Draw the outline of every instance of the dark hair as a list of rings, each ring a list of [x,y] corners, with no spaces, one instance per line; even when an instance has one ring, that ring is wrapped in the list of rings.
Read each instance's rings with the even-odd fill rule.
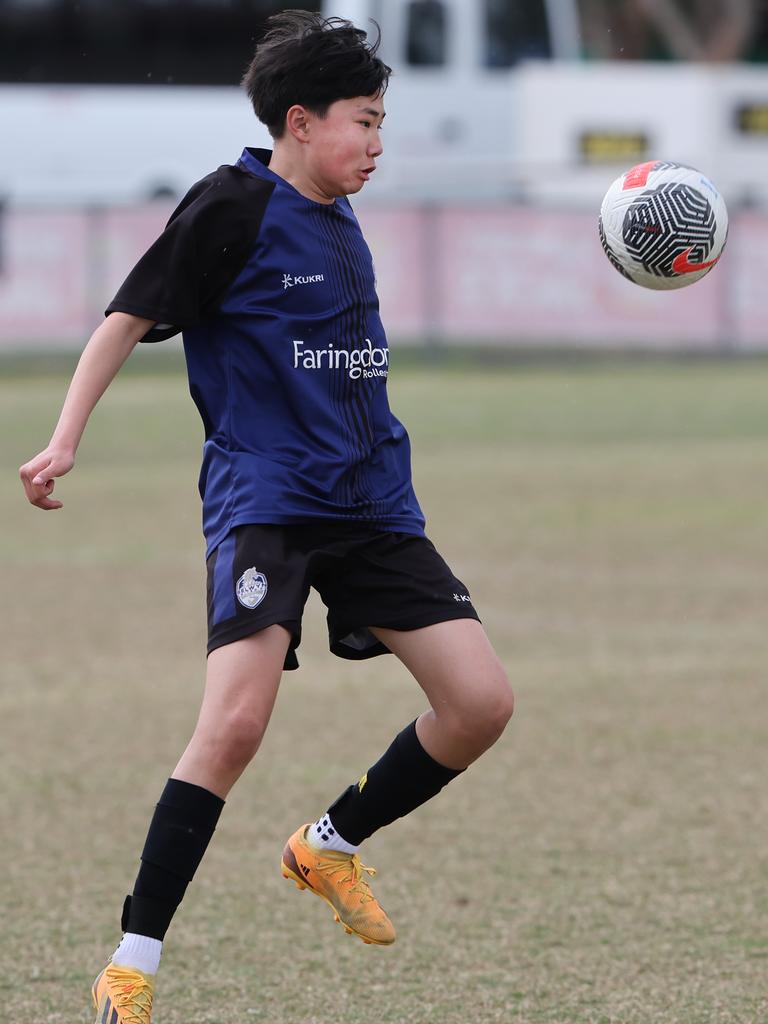
[[[268,18],[266,32],[257,45],[254,56],[241,82],[250,98],[257,116],[267,127],[272,137],[278,139],[284,134],[287,110],[296,103],[324,118],[330,105],[337,100],[378,94],[386,90],[391,69],[376,56],[381,36],[369,43],[365,32],[342,18],[324,18],[318,14],[301,10],[287,10]]]

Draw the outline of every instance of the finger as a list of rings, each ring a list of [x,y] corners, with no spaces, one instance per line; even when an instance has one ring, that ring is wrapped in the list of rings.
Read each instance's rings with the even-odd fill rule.
[[[24,488],[25,494],[29,501],[33,502],[41,496],[40,488],[33,485],[30,472],[25,465],[20,471],[20,477]]]
[[[50,470],[50,465],[34,477],[31,475],[35,472],[34,461],[20,468],[20,475],[27,499],[34,505],[41,508],[49,509],[62,507],[62,502],[48,498],[55,487],[55,483]]]
[[[36,486],[43,486],[49,483],[52,483],[54,478],[63,474],[64,470],[52,459],[48,464],[36,472],[31,482]]]
[[[26,498],[31,502],[33,502],[41,496],[41,489],[34,487],[29,479],[22,476],[21,478]]]
[[[73,468],[74,460],[71,456],[61,456],[55,455],[49,458],[48,463],[39,468],[35,467],[36,471],[33,479],[33,483],[43,483],[62,476],[68,473]]]
[[[20,468],[20,477],[29,494],[28,486],[40,488],[52,484],[55,478],[68,472],[71,465],[46,455],[43,459],[35,459]]]
[[[71,470],[74,461],[71,457],[61,456],[48,452],[43,452],[21,467],[19,471],[27,499],[38,507],[46,509],[61,508],[63,503],[53,499],[49,500],[55,484],[55,478],[62,476]]]
[[[48,498],[46,495],[42,497],[34,500],[30,499],[31,503],[35,506],[44,510],[50,510],[62,508],[63,504],[61,501]]]
[[[32,483],[34,478],[39,478],[48,479],[53,475],[49,470],[54,460],[49,456],[45,455],[41,457],[39,456],[20,467],[19,474],[23,483]]]
[[[46,510],[62,507],[63,502],[49,497],[53,491],[55,484],[53,480],[49,480],[41,487],[37,489],[36,500],[33,502],[36,506]]]

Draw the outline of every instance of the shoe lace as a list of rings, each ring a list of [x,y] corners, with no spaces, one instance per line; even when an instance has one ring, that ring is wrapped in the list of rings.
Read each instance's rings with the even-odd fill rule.
[[[340,883],[350,883],[349,892],[359,894],[362,902],[376,901],[365,876],[366,874],[372,877],[376,875],[376,869],[362,864],[358,855],[354,854],[349,859],[344,861],[330,860],[319,863],[318,867],[330,876],[340,872],[346,872],[339,879]]]
[[[113,1001],[115,1005],[121,1012],[121,1017],[125,1024],[151,1024],[152,990],[152,984],[142,976],[132,971],[123,971],[113,965],[110,969],[110,978],[114,986],[114,994]]]

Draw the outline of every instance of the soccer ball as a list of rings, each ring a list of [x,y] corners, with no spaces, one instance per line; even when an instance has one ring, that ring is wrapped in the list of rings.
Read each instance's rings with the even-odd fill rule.
[[[698,281],[717,263],[725,246],[728,230],[728,216],[724,200],[710,180],[700,172],[690,167],[671,162],[651,161],[633,167],[614,181],[603,199],[599,221],[599,231],[603,249],[610,262],[624,277],[637,284],[656,290],[677,289]]]

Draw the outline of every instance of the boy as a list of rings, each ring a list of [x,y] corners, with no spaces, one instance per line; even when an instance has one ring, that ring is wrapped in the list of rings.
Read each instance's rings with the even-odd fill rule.
[[[191,391],[203,419],[206,437],[200,483],[207,550],[209,643],[205,693],[197,726],[158,803],[148,832],[135,885],[122,910],[123,939],[92,988],[99,1022],[150,1024],[154,980],[166,930],[207,847],[230,789],[256,752],[268,722],[283,669],[296,669],[303,607],[312,586],[327,604],[330,650],[355,660],[391,651],[408,667],[428,697],[430,708],[397,736],[384,755],[315,822],[297,829],[283,849],[282,874],[324,898],[346,930],[373,944],[392,944],[395,930],[371,891],[357,849],[370,834],[426,802],[497,740],[513,711],[512,692],[465,589],[424,535],[424,521],[411,484],[409,442],[404,429],[389,411],[386,394],[388,350],[378,311],[371,257],[346,196],[358,192],[376,168],[389,72],[364,34],[346,21],[290,10],[272,18],[243,81],[255,110],[274,138],[273,153],[246,149],[236,166],[223,166],[191,188],[160,237],[130,273],[83,352],[49,446],[19,470],[28,499],[43,510],[62,507],[51,495],[55,479],[69,471],[90,412],[138,341],[162,340],[182,329]]]

